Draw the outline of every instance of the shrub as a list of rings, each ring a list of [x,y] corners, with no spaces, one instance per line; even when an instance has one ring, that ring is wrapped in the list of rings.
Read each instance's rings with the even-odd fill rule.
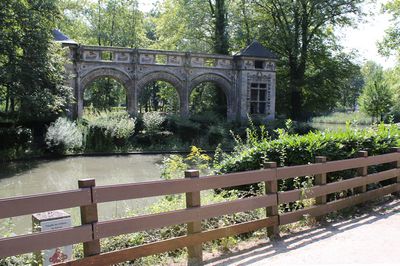
[[[227,134],[227,130],[222,126],[218,125],[214,125],[212,126],[211,126],[208,132],[208,141],[210,145],[217,145],[217,144],[222,142],[224,138]]]
[[[207,173],[211,166],[211,157],[204,153],[205,152],[196,146],[192,146],[189,154],[185,157],[178,155],[171,155],[163,159],[163,163],[161,177],[165,179],[169,179],[178,178],[182,177],[183,172],[188,169],[195,169],[200,170],[203,174]]]
[[[47,131],[45,139],[48,149],[52,152],[63,153],[69,151],[80,149],[82,146],[82,134],[81,130],[77,127],[76,123],[71,121],[66,118],[60,117],[54,122],[50,125]]]
[[[345,130],[320,132],[312,132],[301,136],[288,134],[284,129],[278,130],[278,139],[272,140],[267,136],[261,137],[249,129],[248,136],[245,142],[238,139],[233,154],[225,154],[220,166],[219,172],[225,173],[260,169],[264,161],[275,161],[281,166],[299,165],[313,163],[315,156],[326,156],[328,160],[337,160],[355,157],[357,152],[361,150],[367,150],[370,156],[389,152],[390,148],[398,145],[400,130],[396,125],[387,125],[381,124],[374,128],[356,130],[352,129],[348,125]],[[348,178],[354,176],[354,171],[344,171],[328,174],[328,181],[332,182],[341,178]],[[301,184],[304,180],[292,180],[291,179],[280,182],[280,190],[289,190],[295,188],[299,188],[297,184]]]
[[[317,123],[338,124],[346,124],[347,122],[351,122],[352,124],[367,125],[371,125],[372,121],[371,117],[370,117],[365,114],[361,112],[333,112],[333,113],[323,116],[313,117],[311,120],[312,123]]]
[[[124,112],[107,112],[93,113],[85,117],[85,121],[82,121],[82,123],[87,125],[86,140],[86,148],[96,150],[104,150],[111,149],[115,146],[120,147],[124,147],[127,143],[129,138],[134,134],[135,130],[135,124],[136,120],[135,118],[131,118],[127,112],[123,111]]]
[[[31,145],[32,141],[32,132],[30,129],[21,127],[17,127],[15,128],[0,128],[0,140],[1,138],[0,146],[0,150],[13,149],[26,149]]]
[[[161,126],[165,120],[165,117],[159,112],[147,112],[143,114],[143,121],[144,127],[147,133],[153,133],[157,132],[161,130]]]
[[[192,120],[181,118],[183,119],[177,120],[175,122],[177,129],[176,131],[179,137],[184,141],[192,141],[192,140],[197,138],[200,134],[200,129],[201,125],[198,123],[191,121]]]

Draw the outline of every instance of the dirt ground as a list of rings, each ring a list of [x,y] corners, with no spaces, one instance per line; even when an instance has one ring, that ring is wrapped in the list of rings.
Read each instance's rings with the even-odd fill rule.
[[[367,205],[357,210],[357,214],[352,217],[338,219],[313,228],[303,228],[297,232],[284,235],[278,240],[273,241],[265,240],[241,243],[235,250],[228,254],[205,254],[205,265],[251,265],[255,266],[268,265],[300,265],[351,264],[400,265],[400,199],[391,197]]]

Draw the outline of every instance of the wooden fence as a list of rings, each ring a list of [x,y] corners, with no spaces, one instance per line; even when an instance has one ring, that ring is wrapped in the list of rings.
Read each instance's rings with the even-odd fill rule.
[[[392,193],[400,193],[400,148],[395,148],[392,153],[368,157],[365,151],[359,152],[359,158],[326,162],[326,157],[316,157],[316,163],[312,164],[278,168],[275,162],[265,163],[264,169],[260,170],[235,173],[218,176],[209,176],[199,177],[199,172],[195,170],[186,171],[184,179],[158,181],[106,186],[96,186],[93,179],[79,180],[79,189],[67,191],[28,196],[0,199],[0,219],[46,211],[80,206],[82,225],[70,228],[30,234],[0,239],[0,258],[78,243],[84,243],[84,258],[62,263],[56,265],[108,265],[135,259],[141,257],[186,247],[188,248],[189,262],[194,264],[202,261],[202,243],[208,241],[265,228],[267,228],[268,236],[272,237],[279,234],[279,226],[299,221],[305,214],[319,218],[328,213]],[[101,222],[98,222],[97,203],[175,194],[186,193],[186,209]],[[107,253],[100,253],[100,239],[125,234],[159,228],[183,223],[187,223],[187,235]],[[257,183],[265,182],[265,194],[232,201],[201,206],[200,201],[200,191]],[[258,208],[266,208],[267,218],[242,223],[203,232],[200,225],[202,220],[223,215],[252,210]],[[315,184],[305,192],[301,189],[278,192],[278,181],[300,176],[315,176]],[[306,198],[315,198],[316,205],[302,209],[281,214],[277,213],[279,204],[297,201]],[[357,176],[349,179],[328,183],[325,174],[349,169],[357,169]],[[353,189],[356,194],[337,200],[327,202],[327,194]],[[390,163],[391,169],[376,173],[368,174],[368,166]],[[380,182],[390,180],[372,190],[367,190],[367,185]]]

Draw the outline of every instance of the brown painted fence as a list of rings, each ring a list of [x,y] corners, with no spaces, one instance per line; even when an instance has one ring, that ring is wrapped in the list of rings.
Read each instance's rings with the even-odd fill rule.
[[[319,218],[325,214],[392,193],[400,193],[400,148],[395,148],[392,153],[368,157],[365,151],[359,152],[359,158],[326,162],[326,157],[317,157],[314,164],[277,168],[276,163],[271,162],[265,163],[264,169],[216,176],[199,177],[198,170],[185,171],[185,179],[168,180],[107,186],[96,186],[93,179],[79,180],[79,189],[67,191],[28,196],[0,199],[0,219],[46,211],[76,207],[81,207],[81,225],[71,228],[5,238],[0,238],[0,258],[78,243],[84,243],[84,259],[61,263],[57,265],[109,265],[184,247],[188,247],[189,262],[197,263],[202,260],[202,243],[208,241],[265,228],[270,237],[279,234],[279,226],[299,221],[305,214]],[[168,212],[133,217],[102,222],[98,222],[97,203],[175,194],[186,193],[187,208]],[[184,223],[188,224],[188,235],[106,253],[100,253],[100,239],[119,235],[164,227]],[[200,191],[256,183],[265,182],[265,195],[252,197],[226,202],[201,206],[200,201]],[[267,217],[265,218],[207,231],[201,231],[201,221],[213,217],[252,210],[259,208],[266,208]],[[300,176],[315,176],[315,185],[305,190],[300,189],[282,192],[278,192],[277,180],[293,178]],[[316,205],[287,213],[278,214],[278,205],[307,198],[316,198]],[[357,177],[327,184],[326,173],[357,168]],[[355,194],[349,197],[327,202],[327,194],[348,190],[352,188]],[[391,163],[394,168],[377,173],[368,174],[368,166]],[[387,185],[367,191],[367,185],[391,179]]]

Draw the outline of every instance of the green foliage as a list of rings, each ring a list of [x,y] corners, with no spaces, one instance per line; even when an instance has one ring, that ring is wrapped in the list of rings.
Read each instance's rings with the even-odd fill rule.
[[[87,126],[86,133],[86,149],[93,150],[106,150],[115,146],[120,147],[124,147],[127,143],[129,138],[134,134],[135,128],[136,119],[130,117],[128,113],[124,111],[122,112],[108,112],[103,112],[87,114],[81,122],[82,124]]]
[[[282,99],[283,104],[278,102],[277,106],[283,105],[281,111],[285,112],[290,111],[291,118],[295,119],[305,115],[307,110],[314,111],[316,106],[306,107],[316,102],[312,99],[317,98],[319,104],[324,108],[331,107],[333,96],[338,99],[338,87],[336,83],[340,78],[331,75],[336,75],[338,69],[345,69],[346,59],[334,55],[339,54],[341,49],[337,44],[333,33],[332,26],[339,27],[351,24],[355,16],[360,15],[360,4],[362,0],[333,0],[315,1],[303,0],[299,1],[279,0],[257,0],[252,10],[254,15],[248,15],[248,19],[254,19],[257,29],[256,36],[260,36],[259,40],[281,57],[278,71],[279,87],[277,99]],[[323,71],[329,68],[333,71]]]
[[[65,72],[64,68],[66,61],[61,47],[51,42],[52,38],[51,32],[55,27],[55,22],[59,14],[55,1],[42,1],[38,0],[28,1],[8,1],[1,1],[0,8],[0,34],[2,42],[0,49],[0,89],[6,96],[5,112],[18,112],[20,121],[29,122],[35,121],[42,122],[54,121],[56,117],[67,110],[72,97],[71,88],[64,86]]]
[[[143,25],[143,14],[138,8],[138,0],[117,1],[113,0],[92,1],[68,0],[56,0],[57,3],[63,15],[57,22],[57,27],[63,32],[76,41],[85,44],[107,46],[132,47],[132,48],[144,46],[147,42]]]
[[[101,110],[110,110],[111,107],[115,107],[122,106],[126,104],[126,97],[125,88],[117,81],[111,78],[101,78],[96,80],[89,86],[85,88],[84,95],[84,103],[85,107],[88,106]]]
[[[378,68],[370,72],[365,86],[359,99],[359,103],[362,111],[371,116],[379,119],[379,117],[382,122],[384,116],[389,113],[393,103],[393,96],[392,92],[385,82],[382,69],[378,67]]]
[[[224,173],[251,170],[260,169],[264,161],[275,161],[281,166],[285,166],[307,164],[314,161],[315,156],[327,156],[328,160],[336,160],[350,158],[354,157],[359,150],[367,150],[370,155],[375,155],[389,152],[390,148],[398,145],[400,132],[397,126],[393,125],[385,125],[381,124],[375,128],[371,128],[360,130],[355,130],[348,127],[344,130],[320,132],[312,132],[302,136],[296,135],[290,135],[284,130],[279,130],[279,138],[272,140],[267,137],[254,137],[255,133],[249,133],[250,139],[238,142],[232,154],[225,154],[224,159],[220,164],[220,172]],[[293,188],[294,184],[282,184],[280,189],[284,190]],[[331,178],[338,178],[337,176]]]
[[[217,116],[217,120],[223,120],[224,117],[226,117],[227,109],[227,101],[226,96],[222,89],[210,82],[204,82],[194,88],[190,95],[189,100],[190,112],[193,114],[205,114],[212,115],[213,117]]]
[[[349,122],[352,124],[365,125],[371,125],[372,123],[371,117],[368,116],[361,112],[334,112],[330,114],[325,116],[312,117],[311,122],[313,123],[317,123],[338,124],[345,124]]]
[[[32,141],[32,133],[30,129],[21,127],[17,127],[15,128],[0,128],[0,140],[1,138],[0,146],[0,150],[2,150],[16,147],[20,149],[27,149],[30,145]]]
[[[391,24],[387,30],[386,28],[385,35],[383,41],[379,43],[379,49],[380,53],[387,56],[391,54],[399,54],[400,52],[400,23],[400,1],[396,0],[384,1],[383,11],[391,16]]]
[[[189,169],[195,169],[201,171],[202,174],[207,173],[211,166],[211,157],[204,153],[204,151],[199,148],[192,146],[189,154],[185,157],[178,155],[171,155],[163,159],[162,173],[161,176],[165,179],[182,178],[183,172]]]
[[[140,113],[146,112],[157,111],[172,113],[179,112],[179,96],[176,89],[172,85],[167,82],[163,81],[155,81],[157,82],[152,82],[145,86],[140,93],[139,100],[138,104]]]
[[[47,145],[48,149],[53,152],[60,153],[77,150],[81,148],[82,144],[83,138],[81,130],[77,127],[76,123],[71,121],[66,118],[60,117],[54,122],[50,125],[47,131],[45,140]]]
[[[154,133],[160,131],[162,125],[165,120],[165,116],[158,112],[147,112],[143,114],[143,121],[144,127],[147,133]]]
[[[400,121],[400,65],[398,65],[392,69],[388,70],[385,71],[384,75],[386,84],[394,94],[393,102],[393,106],[391,111],[391,115],[393,116],[395,121]]]
[[[31,129],[20,127],[15,127],[17,128],[11,127],[13,128],[0,128],[0,162],[2,161],[11,160],[16,158],[23,157],[31,152],[32,137],[32,133]]]

